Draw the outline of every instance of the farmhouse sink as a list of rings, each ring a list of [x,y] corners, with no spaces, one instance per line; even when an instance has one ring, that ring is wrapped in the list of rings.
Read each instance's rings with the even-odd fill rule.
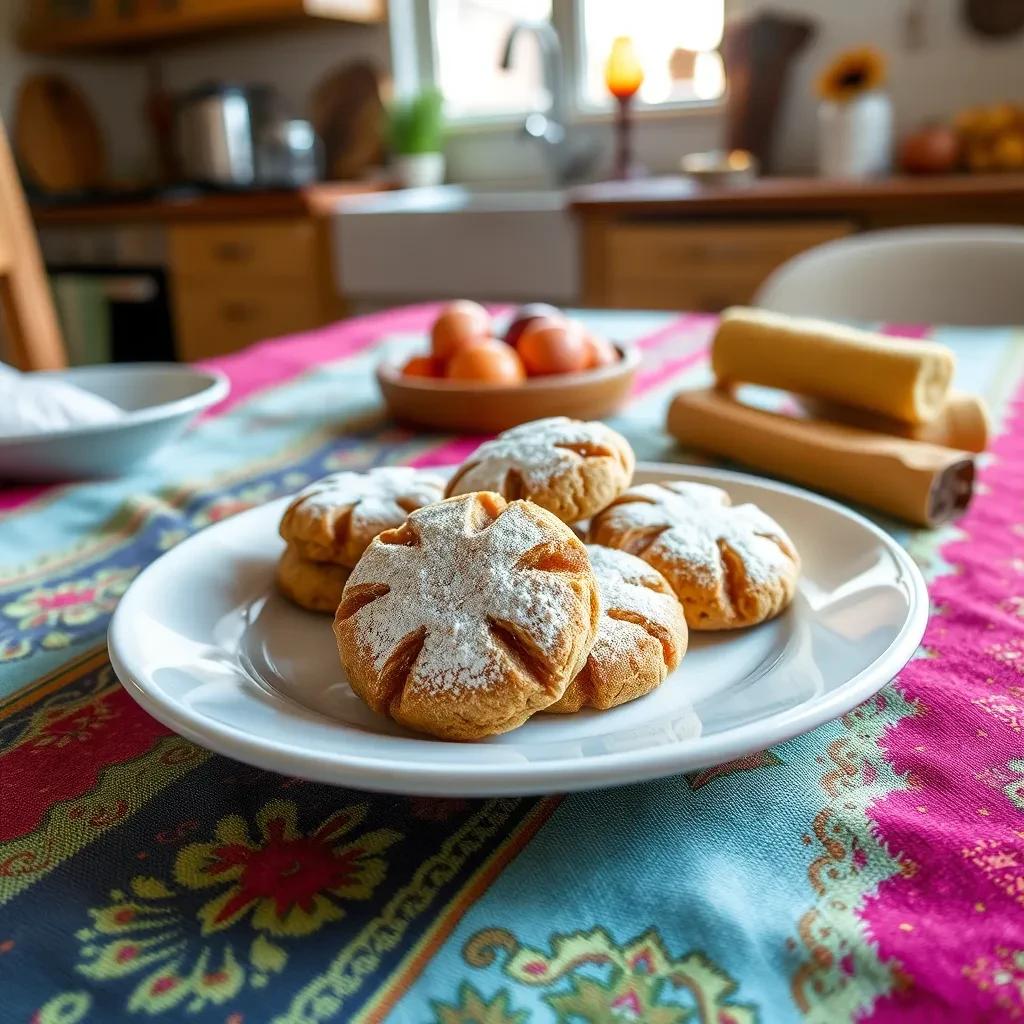
[[[448,185],[348,197],[340,202],[333,221],[334,273],[340,293],[359,310],[398,302],[457,297],[512,301],[543,300],[569,305],[579,299],[579,277],[576,227],[567,209],[564,190]]]

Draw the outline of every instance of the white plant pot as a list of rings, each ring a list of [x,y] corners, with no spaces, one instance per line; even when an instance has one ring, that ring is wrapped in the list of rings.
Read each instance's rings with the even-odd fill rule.
[[[845,103],[823,101],[818,107],[818,142],[819,172],[823,177],[858,179],[880,176],[890,172],[892,163],[893,111],[889,96],[883,92],[870,92]]]
[[[411,188],[437,186],[443,183],[445,176],[445,155],[440,152],[394,156],[393,164],[399,184],[403,187]]]

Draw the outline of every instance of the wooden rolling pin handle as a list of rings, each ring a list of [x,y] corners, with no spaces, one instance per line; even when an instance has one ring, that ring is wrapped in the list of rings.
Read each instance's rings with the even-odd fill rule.
[[[682,392],[671,402],[667,430],[685,446],[734,460],[820,490],[824,490],[920,525],[935,526],[964,510],[971,499],[975,465],[969,453],[919,441],[903,439],[818,420],[798,419],[745,406],[723,392],[710,389]]]

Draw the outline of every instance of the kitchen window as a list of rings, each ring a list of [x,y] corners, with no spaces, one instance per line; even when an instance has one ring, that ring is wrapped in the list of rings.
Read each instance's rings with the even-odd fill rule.
[[[467,124],[517,119],[530,110],[546,110],[551,100],[545,88],[537,46],[528,37],[518,41],[509,71],[499,67],[507,34],[518,20],[550,20],[559,33],[575,114],[590,115],[611,111],[613,103],[604,85],[604,64],[616,36],[631,36],[646,75],[637,99],[638,110],[657,110],[714,102],[724,94],[725,78],[718,47],[722,38],[725,0],[391,0],[392,49],[396,88],[404,94],[434,83],[443,93],[448,121]]]

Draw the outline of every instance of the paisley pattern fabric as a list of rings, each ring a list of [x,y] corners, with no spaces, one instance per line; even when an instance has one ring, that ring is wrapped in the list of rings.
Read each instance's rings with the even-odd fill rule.
[[[382,338],[395,347],[422,338],[434,310],[412,306],[258,346],[217,363],[232,378],[232,396],[172,447],[130,478],[65,487],[0,489],[0,1019],[55,1024],[98,1021],[347,1022],[390,1024],[746,1024],[795,1021],[842,1022],[1024,1021],[1024,334],[1009,330],[917,329],[955,347],[963,386],[987,395],[998,432],[973,505],[960,522],[928,534],[881,522],[906,545],[929,578],[934,610],[922,650],[893,683],[842,719],[776,748],[684,777],[561,798],[472,801],[373,796],[282,777],[218,757],[168,732],[138,708],[114,679],[102,644],[117,600],[144,566],[196,530],[339,469],[456,463],[481,439],[413,434],[385,420],[371,378]],[[631,405],[612,422],[647,460],[684,458],[662,431],[665,405],[678,386],[705,384],[711,317],[604,313],[591,315],[596,329],[639,344],[643,359]]]

